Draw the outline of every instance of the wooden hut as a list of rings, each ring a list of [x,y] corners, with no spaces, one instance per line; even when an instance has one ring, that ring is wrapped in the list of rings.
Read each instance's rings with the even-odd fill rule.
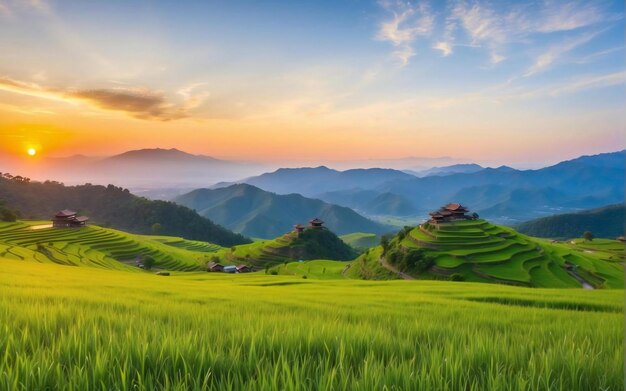
[[[207,271],[212,272],[221,272],[224,270],[224,266],[219,263],[212,261],[207,264]]]
[[[88,217],[82,216],[77,216],[77,213],[73,211],[65,209],[60,211],[56,213],[52,220],[53,227],[58,228],[81,227],[85,226],[88,220]]]

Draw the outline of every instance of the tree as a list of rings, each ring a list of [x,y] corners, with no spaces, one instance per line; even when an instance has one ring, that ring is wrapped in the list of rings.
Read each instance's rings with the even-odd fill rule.
[[[14,222],[18,219],[16,213],[9,209],[4,208],[0,206],[0,221],[9,222]]]
[[[155,264],[156,263],[154,258],[148,255],[143,257],[142,264],[143,264],[145,269],[148,270],[150,270]]]
[[[151,230],[154,235],[158,234],[162,231],[163,227],[160,223],[154,223],[153,225],[152,223]]]
[[[381,245],[383,250],[383,254],[386,253],[389,247],[390,241],[389,236],[385,235],[383,235],[380,240],[380,245]]]
[[[587,241],[592,241],[594,238],[594,236],[592,232],[590,231],[585,231],[583,234],[583,238]]]

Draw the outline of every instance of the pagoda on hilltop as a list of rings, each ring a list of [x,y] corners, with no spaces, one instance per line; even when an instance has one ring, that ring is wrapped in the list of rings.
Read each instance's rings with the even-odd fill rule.
[[[431,217],[430,222],[435,223],[435,224],[449,222],[457,220],[463,220],[474,219],[474,216],[468,216],[469,210],[464,206],[458,203],[449,203],[438,210],[434,212],[428,213]]]
[[[310,227],[311,228],[316,229],[323,228],[323,226],[324,222],[318,218],[317,217],[309,221]]]
[[[324,221],[316,217],[309,221],[309,225],[307,226],[301,225],[303,224],[298,224],[294,225],[294,231],[299,237],[305,230],[314,229],[323,229],[326,227],[323,227]]]

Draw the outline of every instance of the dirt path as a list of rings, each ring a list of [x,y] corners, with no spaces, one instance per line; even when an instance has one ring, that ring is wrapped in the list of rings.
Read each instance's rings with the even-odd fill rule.
[[[342,270],[341,274],[344,278],[347,272],[350,268],[352,266],[351,264],[347,264],[345,268]]]
[[[382,257],[380,257],[379,260],[380,264],[385,268],[396,274],[401,278],[405,280],[415,280],[415,278],[407,274],[400,271],[396,268],[390,264]]]
[[[568,270],[567,272],[577,280],[581,285],[583,289],[591,290],[595,289],[593,285],[590,284],[585,280],[577,273],[573,270]]]

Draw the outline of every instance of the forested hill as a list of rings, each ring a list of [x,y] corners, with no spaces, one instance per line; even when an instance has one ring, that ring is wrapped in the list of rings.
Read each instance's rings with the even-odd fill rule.
[[[0,200],[6,207],[15,211],[23,218],[32,219],[50,219],[58,210],[70,209],[89,217],[92,223],[131,232],[144,234],[155,233],[166,235],[183,237],[189,239],[206,241],[224,246],[229,246],[251,242],[246,237],[232,232],[199,215],[189,208],[170,202],[149,200],[133,195],[127,190],[112,185],[106,186],[93,185],[67,186],[57,182],[30,182],[22,177],[0,176]]]
[[[292,230],[294,223],[305,223],[313,217],[318,217],[325,221],[327,227],[339,235],[357,232],[366,232],[379,234],[393,231],[391,227],[367,219],[351,209],[327,203],[320,200],[307,198],[298,194],[278,195],[247,184],[237,184],[225,188],[213,189],[198,189],[175,198],[176,202],[196,210],[200,215],[208,218],[234,231],[248,236],[267,239],[276,237]]]
[[[591,231],[595,237],[613,239],[618,236],[623,236],[625,228],[626,208],[625,204],[617,204],[595,209],[588,210],[576,213],[570,213],[557,215],[531,220],[520,224],[515,228],[519,231],[527,235],[550,238],[574,238],[581,237],[584,231]]]

